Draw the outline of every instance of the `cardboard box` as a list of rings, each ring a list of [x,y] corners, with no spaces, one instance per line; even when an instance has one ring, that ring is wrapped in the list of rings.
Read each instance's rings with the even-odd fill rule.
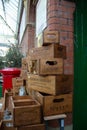
[[[28,82],[30,89],[36,90],[37,91],[49,94],[56,95],[60,94],[67,93],[71,92],[73,89],[73,75],[64,75],[50,76],[42,76],[30,74],[28,74]]]

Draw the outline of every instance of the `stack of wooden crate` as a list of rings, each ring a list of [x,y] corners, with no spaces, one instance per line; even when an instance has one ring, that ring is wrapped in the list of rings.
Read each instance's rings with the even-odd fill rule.
[[[13,85],[13,89],[12,93],[8,96],[8,102],[6,99],[5,104],[7,104],[6,110],[7,108],[11,113],[12,117],[12,121],[13,127],[12,125],[12,130],[37,130],[42,129],[40,130],[45,130],[45,125],[43,122],[44,117],[47,116],[62,114],[72,112],[72,101],[73,79],[73,75],[68,74],[64,74],[64,62],[67,58],[66,53],[66,47],[62,45],[60,45],[59,37],[59,33],[56,31],[44,31],[41,36],[41,37],[38,38],[39,45],[42,45],[39,47],[30,49],[28,56],[22,59],[22,67],[20,77],[15,78],[14,77],[12,81]],[[19,96],[19,90],[21,86],[25,86],[28,95],[23,96]],[[9,121],[8,121],[4,121],[5,125],[3,127],[2,125],[2,130],[11,130],[6,125],[7,122],[9,123]]]
[[[62,45],[60,45],[59,38],[59,33],[56,31],[44,31],[40,39],[39,37],[39,42],[41,42],[41,47],[33,48],[30,51],[29,49],[28,62],[28,72],[29,70],[28,77],[28,84],[27,89],[28,93],[34,97],[42,104],[43,112],[43,116],[47,116],[59,114],[72,112],[72,97],[73,79],[73,75],[64,74],[64,60],[67,58],[66,53],[66,47]]]

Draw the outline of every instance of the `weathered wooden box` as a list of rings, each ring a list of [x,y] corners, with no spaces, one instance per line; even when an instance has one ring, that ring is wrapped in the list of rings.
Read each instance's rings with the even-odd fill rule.
[[[26,80],[27,78],[27,74],[28,70],[21,70],[20,77]]]
[[[44,46],[54,43],[54,44],[57,43],[58,44],[60,42],[59,33],[58,31],[45,31],[47,30],[44,31],[38,36],[37,41],[37,45],[38,47],[43,46]]]
[[[55,75],[59,74],[63,74],[64,70],[64,63],[63,58],[53,58],[49,59],[45,59],[35,60],[30,60],[28,64],[29,73],[33,74],[44,75],[50,75],[57,74]]]
[[[17,130],[45,130],[45,124],[36,124],[35,125],[31,125],[19,127],[18,126]]]
[[[10,105],[9,101],[11,96],[13,96],[13,92],[11,92],[13,91],[9,92],[6,90],[5,89],[4,98],[4,106],[5,104],[4,109],[5,111],[6,109],[10,110]]]
[[[35,100],[29,96],[13,96],[15,97],[11,97],[12,108],[13,122],[14,126],[18,126],[29,125],[40,123],[41,123],[42,115],[41,111],[41,107],[40,103],[36,100]]]
[[[17,78],[12,78],[13,91],[13,95],[18,95],[19,94],[19,90],[21,86],[26,86],[26,80],[25,80],[21,77],[15,77]]]
[[[30,49],[29,52],[28,56],[33,60],[45,58],[62,58],[66,59],[66,46],[61,45],[57,44],[52,44],[48,46],[46,46],[35,48]]]
[[[22,77],[14,77],[16,78],[12,78],[12,86],[14,87],[23,86],[24,81]]]
[[[54,115],[67,113],[72,112],[72,93],[67,94],[59,95],[54,96],[42,93],[35,91],[33,93],[33,97],[35,97],[35,99],[39,101],[42,105],[43,111],[43,115],[46,116]]]
[[[20,67],[24,70],[27,70],[27,58],[23,57],[25,58],[22,58],[22,67]]]
[[[72,91],[73,87],[73,76],[71,75],[64,75],[50,76],[42,76],[36,75],[30,74],[32,75],[28,74],[28,83],[30,88],[37,91],[49,94],[55,95],[59,94],[68,93]]]

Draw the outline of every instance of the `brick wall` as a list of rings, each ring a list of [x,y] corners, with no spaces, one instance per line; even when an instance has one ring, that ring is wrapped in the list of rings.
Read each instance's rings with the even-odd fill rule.
[[[47,21],[48,25],[47,30],[56,30],[60,32],[60,44],[65,45],[67,50],[67,60],[63,61],[65,62],[64,65],[64,73],[67,74],[73,74],[73,13],[75,9],[75,4],[72,2],[65,1],[61,0],[48,0],[48,6],[47,11],[48,9],[47,17]]]
[[[28,55],[27,54],[30,48],[34,47],[34,43],[35,31],[35,27],[30,24],[27,24],[26,27],[23,38],[21,44],[21,50],[24,55]]]
[[[73,14],[75,10],[75,3],[62,0],[48,0],[47,7],[47,25],[48,25],[46,29],[49,30],[55,30],[59,31],[60,35],[60,43],[61,45],[65,45],[66,46],[67,54],[67,58],[68,59],[64,60],[64,73],[67,74],[73,74],[73,64],[74,62],[73,57],[73,53],[74,49],[73,46],[74,35],[73,33],[74,29],[73,22],[74,24],[74,19]],[[67,118],[65,120],[65,125],[69,125],[72,124],[72,113],[68,114],[67,113]],[[54,120],[56,121],[51,121],[49,122],[49,126],[54,127],[58,127],[59,125],[58,126],[58,121]]]

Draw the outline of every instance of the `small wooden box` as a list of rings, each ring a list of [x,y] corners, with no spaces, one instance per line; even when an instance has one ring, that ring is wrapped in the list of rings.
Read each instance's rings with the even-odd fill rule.
[[[29,125],[40,123],[41,123],[42,115],[41,111],[41,107],[40,103],[29,96],[13,96],[15,97],[11,97],[12,107],[13,122],[14,126],[18,126]]]
[[[39,47],[48,45],[53,43],[53,44],[57,43],[58,45],[59,41],[60,38],[59,37],[59,32],[57,31],[45,31],[43,32],[38,36],[37,41],[37,46]]]
[[[45,93],[55,95],[59,94],[68,93],[72,91],[73,87],[73,76],[71,75],[64,75],[50,76],[40,76],[31,74],[31,76],[29,73],[28,78],[29,87],[34,90]]]
[[[45,130],[45,124],[36,124],[35,125],[31,125],[19,127],[18,126],[17,130]]]
[[[34,90],[33,97],[35,97],[35,99],[39,101],[42,105],[43,111],[43,115],[46,116],[54,115],[67,113],[72,112],[72,93],[60,95],[58,96],[59,95],[55,96],[45,94],[35,91]]]
[[[29,73],[33,74],[44,75],[51,75],[56,74],[54,75],[63,74],[64,67],[63,60],[62,58],[52,58],[50,59],[46,59],[34,60],[30,60],[28,65],[29,71]]]
[[[34,48],[30,49],[29,52],[28,56],[33,60],[35,60],[45,58],[62,58],[66,59],[66,46],[61,45],[57,44],[50,44],[52,45],[42,47]]]
[[[22,59],[22,68],[23,70],[27,70],[27,58],[25,57],[23,58]]]
[[[16,78],[12,78],[12,86],[14,87],[23,86],[23,78],[21,77],[14,77]]]
[[[27,72],[29,71],[25,70],[21,70],[20,77],[26,80],[27,78]]]
[[[15,77],[17,78],[12,78],[13,91],[13,95],[18,95],[20,87],[23,86],[24,86],[25,80],[21,77]]]

